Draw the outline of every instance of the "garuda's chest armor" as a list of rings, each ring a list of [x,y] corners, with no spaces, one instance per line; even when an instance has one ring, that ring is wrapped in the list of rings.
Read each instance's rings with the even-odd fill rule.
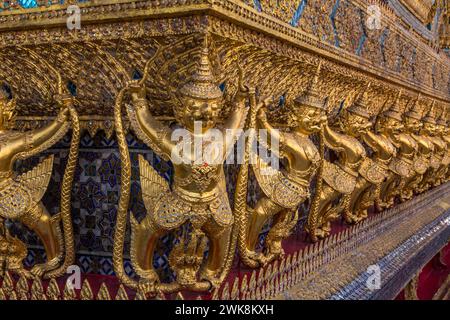
[[[320,156],[318,151],[312,141],[305,137],[295,134],[287,133],[283,133],[285,140],[297,145],[291,146],[290,150],[301,150],[305,153],[310,165],[306,170],[300,170],[296,169],[291,166],[288,170],[278,170],[274,168],[263,159],[258,156],[256,163],[252,165],[258,183],[264,194],[281,207],[289,209],[296,209],[299,204],[305,201],[309,196],[309,180],[315,173],[320,163]],[[286,147],[282,144],[280,150],[280,156],[286,156],[287,152]]]
[[[222,166],[215,165],[213,166],[205,164],[201,165],[182,165],[183,175],[181,178],[175,174],[174,183],[171,191],[168,182],[161,177],[159,175],[147,161],[140,157],[140,172],[142,189],[144,202],[147,210],[151,216],[154,223],[161,228],[168,230],[176,228],[189,221],[196,227],[200,228],[204,224],[211,218],[220,226],[228,226],[233,222],[233,218],[226,190],[225,179]],[[200,190],[209,190],[204,192]]]
[[[185,165],[180,165],[180,171],[183,171],[183,176],[177,176],[175,182],[175,187],[179,187],[184,188],[191,186],[193,190],[197,190],[201,192],[205,192],[212,184],[216,184],[218,180],[220,175],[220,171],[219,166],[215,165],[215,166],[204,163],[203,164]]]
[[[384,180],[388,175],[389,168],[388,166],[391,161],[396,153],[396,148],[388,138],[382,135],[378,135],[372,134],[370,138],[371,140],[369,144],[370,148],[375,152],[372,158],[365,158],[360,167],[358,173],[363,177],[369,182],[373,184],[378,184],[384,181]]]
[[[410,135],[406,134],[399,135],[398,144],[399,152],[396,157],[392,159],[391,163],[389,165],[389,169],[396,174],[400,176],[408,178],[412,176],[416,173],[413,160],[418,150],[418,144]]]

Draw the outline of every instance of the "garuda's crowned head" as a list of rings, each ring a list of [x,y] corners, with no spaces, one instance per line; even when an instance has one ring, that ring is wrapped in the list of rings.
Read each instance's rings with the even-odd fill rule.
[[[290,115],[291,121],[297,129],[307,134],[311,134],[320,130],[322,126],[327,120],[325,113],[325,100],[319,90],[318,85],[321,68],[321,63],[319,63],[312,81],[306,89],[303,95],[296,98],[291,106],[292,112]]]
[[[4,88],[0,88],[0,131],[7,130],[13,128],[16,114],[16,103],[14,99],[10,99],[10,97],[8,93]]]
[[[416,133],[421,129],[422,125],[422,113],[419,102],[420,98],[420,93],[417,98],[414,101],[409,111],[405,113],[405,115],[404,120],[403,118],[405,128],[408,132],[412,133]]]
[[[436,120],[435,105],[435,101],[433,100],[431,107],[428,112],[422,120],[423,122],[423,132],[428,135],[433,136],[436,134],[436,127],[437,125]]]
[[[371,85],[370,82],[365,89],[359,95],[355,101],[340,117],[340,126],[342,131],[347,134],[354,137],[359,137],[369,129],[373,125],[370,121],[370,115],[367,111],[368,107],[368,91]]]
[[[384,133],[388,135],[395,135],[400,133],[404,126],[402,122],[402,113],[399,107],[402,90],[400,90],[396,98],[392,104],[388,108],[388,109],[381,113],[377,118],[376,124],[376,128],[377,132]]]
[[[214,77],[208,55],[208,49],[204,48],[201,53],[200,62],[195,72],[190,81],[180,88],[180,95],[181,105],[175,108],[175,116],[178,122],[189,130],[193,131],[195,122],[201,122],[204,131],[214,127],[218,119],[223,106],[223,94],[216,82]]]

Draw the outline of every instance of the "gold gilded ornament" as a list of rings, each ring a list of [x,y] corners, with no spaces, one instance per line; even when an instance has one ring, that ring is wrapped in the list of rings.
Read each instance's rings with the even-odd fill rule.
[[[448,140],[445,139],[449,137],[446,134],[447,132],[446,113],[443,109],[440,118],[437,120],[435,128],[435,136],[433,140],[435,144],[436,148],[436,152],[440,160],[440,164],[438,169],[436,170],[434,180],[432,184],[433,187],[436,187],[440,185],[445,182],[445,178],[447,174],[450,161],[448,144]]]
[[[376,202],[380,201],[380,189],[382,184],[389,174],[389,165],[397,151],[390,138],[391,135],[398,133],[402,126],[400,122],[401,119],[396,109],[392,108],[378,116],[376,122],[374,131],[368,130],[362,135],[362,139],[369,147],[372,151],[372,157],[364,160],[359,169],[360,176],[358,177],[355,189],[351,195],[348,203],[348,207],[345,209],[344,216],[348,223],[358,222],[367,217],[369,208]]]
[[[337,125],[333,128],[327,125],[324,127],[323,136],[325,144],[337,154],[338,158],[336,163],[324,162],[323,173],[319,178],[317,190],[308,217],[306,229],[313,241],[316,241],[329,235],[331,231],[331,222],[339,217],[339,216],[349,205],[350,196],[355,189],[359,175],[358,171],[366,158],[366,152],[363,146],[358,140],[361,136],[365,134],[371,125],[367,109],[367,95],[370,84],[359,95],[354,103],[340,114]],[[334,202],[340,198],[339,204],[334,205]]]
[[[413,193],[406,189],[407,182],[415,176],[416,172],[414,166],[414,160],[419,148],[418,143],[410,134],[418,129],[416,120],[403,117],[399,107],[399,100],[401,95],[400,91],[395,102],[385,114],[387,116],[393,119],[394,123],[391,125],[399,127],[395,130],[390,130],[389,137],[392,142],[397,148],[397,156],[393,158],[389,166],[390,171],[386,181],[382,184],[381,189],[380,201],[377,204],[379,210],[390,207],[394,205],[395,197],[399,196],[401,201],[405,201],[413,197]]]
[[[259,109],[258,120],[258,128],[266,130],[268,136],[279,141],[280,146],[278,157],[287,159],[287,165],[281,170],[274,169],[258,155],[256,163],[252,166],[257,180],[263,192],[263,197],[257,201],[255,208],[248,208],[250,215],[249,220],[240,225],[240,239],[245,238],[245,246],[244,241],[240,241],[239,251],[243,262],[251,267],[257,267],[268,263],[284,255],[282,241],[288,237],[298,221],[298,206],[309,197],[309,185],[318,168],[321,158],[318,149],[309,138],[311,134],[319,132],[326,120],[324,105],[325,101],[317,87],[320,75],[321,64],[319,64],[313,79],[303,95],[295,99],[290,109],[294,127],[290,132],[282,132],[274,128],[269,123],[264,108]],[[255,252],[256,247],[260,232],[270,218],[275,219],[266,240],[264,252]],[[265,143],[260,139],[260,144]]]
[[[436,180],[436,176],[438,172],[446,152],[446,144],[442,138],[438,135],[435,108],[435,101],[433,100],[432,104],[429,110],[425,116],[422,120],[424,125],[420,133],[421,137],[427,141],[430,147],[431,151],[429,155],[429,165],[425,173],[423,174],[422,179],[418,186],[416,190],[419,193],[425,192],[433,186]]]
[[[43,128],[25,132],[20,132],[12,130],[15,117],[15,100],[10,98],[5,90],[0,90],[0,222],[3,232],[0,236],[0,246],[9,248],[7,252],[0,253],[9,268],[27,277],[55,277],[64,273],[69,265],[73,264],[74,254],[71,216],[70,211],[72,181],[78,154],[79,129],[77,130],[78,117],[71,98],[63,93],[61,77],[50,65],[50,71],[54,71],[58,76],[58,93],[55,97],[56,103],[60,106],[61,110],[55,120]],[[18,176],[13,170],[13,166],[16,160],[29,158],[47,149],[64,137],[70,126],[70,118],[73,125],[73,139],[62,187],[61,202],[61,212],[55,216],[51,216],[41,201],[49,182],[53,167],[53,156],[49,156],[33,169]],[[42,242],[48,259],[46,263],[34,266],[30,272],[24,269],[20,261],[27,254],[24,245],[17,239],[11,237],[3,226],[5,218],[20,221],[36,233]],[[61,219],[63,223],[64,236],[60,226]]]
[[[232,102],[234,110],[223,126],[222,133],[228,132],[224,141],[225,147],[208,162],[199,158],[190,145],[185,151],[183,160],[178,141],[171,141],[173,130],[157,120],[150,112],[144,84],[148,76],[148,68],[163,51],[161,48],[148,63],[142,80],[132,82],[119,93],[115,110],[116,130],[122,162],[121,184],[122,188],[115,235],[114,264],[116,272],[123,283],[130,287],[138,289],[143,295],[150,294],[175,292],[185,289],[196,291],[205,291],[219,286],[224,280],[230,269],[236,246],[236,236],[233,231],[234,219],[227,196],[223,168],[223,163],[234,145],[237,134],[244,126],[247,113],[245,100],[250,91],[240,81],[238,92]],[[202,155],[208,150],[208,135],[210,130],[218,128],[216,124],[224,103],[223,95],[216,83],[209,58],[208,45],[205,41],[195,73],[187,83],[178,88],[177,105],[174,110],[175,117],[188,137],[201,141],[200,148]],[[121,111],[122,100],[126,92],[130,92],[133,105],[127,108],[133,129],[150,147],[164,159],[170,159],[175,167],[172,187],[141,157],[139,159],[143,198],[148,214],[139,224],[131,215],[132,234],[131,257],[133,265],[141,280],[137,282],[127,277],[123,270],[123,247],[125,227],[129,198],[130,170],[130,161],[123,130]],[[176,275],[176,281],[162,284],[153,266],[153,255],[156,243],[160,237],[171,231],[180,229],[187,222],[192,228],[192,232],[183,234],[183,238],[170,254],[169,264]],[[206,262],[202,262],[207,239],[209,243],[209,253]],[[200,130],[196,130],[196,123],[200,123]]]

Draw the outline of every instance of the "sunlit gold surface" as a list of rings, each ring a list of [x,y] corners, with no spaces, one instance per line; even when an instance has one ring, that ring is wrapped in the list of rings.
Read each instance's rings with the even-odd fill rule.
[[[9,267],[21,273],[41,277],[45,274],[57,269],[63,260],[65,243],[60,225],[61,215],[52,216],[48,213],[41,200],[47,188],[53,168],[53,156],[49,157],[29,172],[19,175],[15,174],[13,170],[14,162],[19,159],[25,159],[46,150],[59,140],[67,133],[70,123],[69,119],[71,104],[71,100],[64,97],[57,97],[57,102],[62,108],[56,120],[41,129],[25,132],[18,132],[10,129],[15,118],[14,101],[8,101],[7,93],[2,90],[0,94],[0,216],[0,223],[3,224],[6,218],[20,221],[36,233],[43,243],[47,257],[47,263],[35,266],[29,274],[17,260],[23,259],[23,248],[18,239],[11,238],[5,229],[1,240],[3,246],[10,247],[11,252],[6,255]],[[16,255],[16,261],[11,264],[11,255]]]

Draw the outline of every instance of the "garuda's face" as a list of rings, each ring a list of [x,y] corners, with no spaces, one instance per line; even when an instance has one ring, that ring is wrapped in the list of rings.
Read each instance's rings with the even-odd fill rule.
[[[390,117],[384,116],[377,120],[377,131],[385,133],[389,135],[395,135],[400,133],[404,127],[402,123],[396,119]]]
[[[205,131],[214,127],[218,120],[223,104],[221,99],[201,99],[187,97],[183,99],[184,105],[183,110],[177,110],[177,117],[183,126],[192,131],[194,130],[195,122],[200,122],[202,125],[202,129]]]
[[[405,121],[404,126],[405,124],[405,129],[409,131],[410,132],[415,132],[419,131],[422,127],[422,123],[418,120],[414,118],[409,117],[405,117]]]
[[[356,137],[359,137],[367,131],[372,125],[372,123],[365,117],[350,112],[346,112],[346,114],[343,118],[343,129],[346,134]]]
[[[296,123],[297,127],[303,131],[308,134],[312,134],[321,130],[322,125],[327,122],[327,118],[323,109],[302,105],[300,106],[296,106],[297,111],[294,116],[294,120]]]
[[[435,135],[436,131],[436,126],[434,124],[426,122],[423,127],[424,132],[427,134],[432,136]]]

